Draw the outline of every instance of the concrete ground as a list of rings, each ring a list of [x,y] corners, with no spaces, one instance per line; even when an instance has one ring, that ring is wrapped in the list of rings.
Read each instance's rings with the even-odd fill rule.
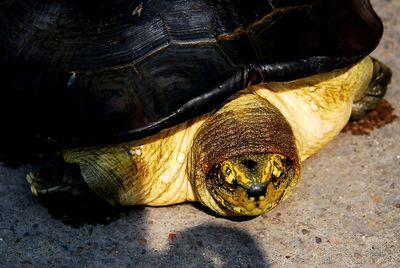
[[[31,196],[25,177],[31,166],[10,167],[0,163],[0,267],[123,267],[127,266],[150,267],[306,267],[400,267],[400,119],[392,123],[374,131],[368,136],[354,136],[347,133],[341,134],[323,150],[304,163],[303,176],[295,191],[288,199],[269,214],[248,220],[232,220],[216,217],[204,210],[190,204],[160,208],[139,208],[119,211],[102,220],[109,224],[65,224],[67,220],[61,219]],[[389,65],[395,74],[386,98],[395,108],[399,116],[400,104],[400,0],[372,0],[386,27],[382,43],[373,55]]]

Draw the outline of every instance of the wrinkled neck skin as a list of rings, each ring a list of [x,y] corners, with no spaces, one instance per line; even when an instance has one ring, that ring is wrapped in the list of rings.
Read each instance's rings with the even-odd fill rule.
[[[192,147],[189,154],[187,171],[196,197],[202,203],[221,215],[237,215],[241,214],[227,210],[212,195],[207,188],[205,180],[213,166],[231,157],[249,153],[278,153],[290,158],[294,164],[294,176],[282,198],[282,201],[296,184],[300,176],[300,163],[319,150],[336,136],[349,120],[353,101],[361,97],[367,88],[372,76],[373,63],[368,57],[352,67],[289,82],[270,83],[254,86],[242,92],[207,119],[195,135]],[[277,202],[268,207],[266,211],[276,206]]]

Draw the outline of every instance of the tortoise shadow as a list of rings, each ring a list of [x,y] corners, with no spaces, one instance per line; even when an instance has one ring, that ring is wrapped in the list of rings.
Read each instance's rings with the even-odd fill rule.
[[[215,218],[224,219],[234,222],[243,222],[250,221],[260,216],[223,216],[215,212],[209,208],[203,205],[199,202],[193,202],[190,204],[198,210],[201,211],[206,214]]]
[[[111,205],[98,197],[95,193],[88,189],[84,194],[73,196],[74,195],[59,196],[55,197],[51,196],[38,198],[40,204],[47,209],[49,213],[54,219],[59,220],[63,223],[73,228],[78,228],[85,225],[93,225],[91,226],[101,225],[105,226],[121,218],[129,216],[131,212],[134,213],[144,210],[144,206],[131,206]]]
[[[178,267],[183,263],[187,266],[193,265],[193,260],[207,267],[269,267],[268,259],[264,255],[260,247],[251,235],[244,231],[237,228],[223,226],[216,224],[206,224],[189,228],[181,232],[177,233],[177,239],[171,242],[169,250],[165,256],[173,267]]]

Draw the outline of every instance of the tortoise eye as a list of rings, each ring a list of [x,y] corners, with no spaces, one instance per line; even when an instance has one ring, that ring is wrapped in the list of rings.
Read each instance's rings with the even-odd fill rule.
[[[232,172],[230,168],[228,167],[226,167],[224,171],[225,172],[225,176],[229,176],[231,173]]]
[[[272,175],[274,175],[274,176],[279,178],[280,177],[281,177],[284,172],[284,167],[282,162],[280,161],[273,161],[272,170]]]
[[[235,180],[235,175],[231,168],[226,166],[224,169],[225,182],[230,183],[228,184],[232,184]]]
[[[272,184],[274,188],[274,189],[278,189],[283,181],[284,181],[285,176],[282,176],[285,174],[282,172],[279,177],[274,175],[275,174],[272,174],[271,179]]]
[[[285,169],[282,162],[280,161],[273,161],[271,176],[271,181],[275,189],[279,188],[285,176]]]

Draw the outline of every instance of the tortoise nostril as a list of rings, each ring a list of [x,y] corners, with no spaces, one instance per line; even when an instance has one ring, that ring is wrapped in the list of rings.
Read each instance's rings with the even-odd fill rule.
[[[242,163],[243,165],[249,169],[252,169],[257,166],[257,162],[253,160],[245,159],[247,160],[243,160]]]

